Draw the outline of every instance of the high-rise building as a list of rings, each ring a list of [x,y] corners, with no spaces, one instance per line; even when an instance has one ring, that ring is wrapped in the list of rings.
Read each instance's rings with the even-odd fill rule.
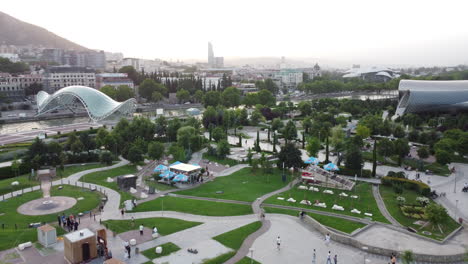
[[[208,65],[213,66],[215,62],[214,59],[214,54],[213,47],[211,42],[208,42]]]

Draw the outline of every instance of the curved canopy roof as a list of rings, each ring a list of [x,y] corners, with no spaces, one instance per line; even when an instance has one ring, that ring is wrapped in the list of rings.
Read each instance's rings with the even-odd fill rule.
[[[51,95],[41,90],[37,95],[38,115],[51,111],[60,107],[66,106],[70,107],[77,99],[82,103],[91,119],[95,121],[98,121],[106,118],[114,113],[119,112],[123,114],[129,114],[133,113],[136,107],[136,100],[133,98],[121,103],[114,100],[105,94],[96,89],[84,86],[70,86],[61,89]]]
[[[456,81],[431,81],[409,80],[401,80],[399,86],[400,96],[400,100],[395,114],[400,116],[406,113],[444,111],[451,111],[468,110],[468,81],[464,80]]]
[[[468,91],[468,80],[451,80],[447,81],[431,80],[401,80],[399,84],[399,91],[430,91],[437,92],[458,91]]]

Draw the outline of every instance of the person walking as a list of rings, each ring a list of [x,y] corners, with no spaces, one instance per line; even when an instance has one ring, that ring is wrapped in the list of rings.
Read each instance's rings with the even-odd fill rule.
[[[139,230],[141,237],[143,234],[143,229],[144,229],[143,225],[141,225],[139,226]]]
[[[124,208],[121,208],[121,216],[124,217],[124,212],[125,214],[124,209]]]
[[[395,254],[392,253],[391,260],[391,262],[392,264],[396,264],[396,258]]]
[[[277,248],[277,250],[280,250],[281,240],[279,235],[276,240]]]
[[[61,219],[60,215],[57,215],[58,225],[61,226]]]
[[[127,253],[129,260],[131,257],[131,253],[130,255],[131,251],[131,248],[128,241],[125,241],[124,244],[125,249],[127,252]]]
[[[331,257],[331,251],[329,251],[327,257],[327,259],[326,264],[332,264]]]
[[[327,246],[329,245],[330,241],[330,235],[328,232],[325,237],[325,242]]]
[[[338,262],[337,258],[337,254],[335,254],[334,259],[334,264],[337,264],[337,260]]]

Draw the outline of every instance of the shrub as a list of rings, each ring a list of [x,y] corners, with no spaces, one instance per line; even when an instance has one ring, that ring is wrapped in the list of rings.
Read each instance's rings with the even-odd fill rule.
[[[406,177],[405,173],[401,171],[399,172],[389,171],[387,174],[388,177],[400,178],[404,178],[402,179],[406,178]]]
[[[386,176],[381,179],[382,184],[387,186],[391,186],[398,185],[398,184],[403,185],[404,188],[413,190],[424,196],[425,196],[429,195],[431,191],[430,187],[426,184],[421,182],[412,180]]]
[[[406,201],[405,197],[399,196],[395,199],[397,199],[399,205],[403,205]]]
[[[15,176],[15,172],[13,171],[11,166],[7,166],[9,167],[4,167],[0,168],[0,179],[5,179],[12,178]],[[31,172],[31,169],[29,165],[25,163],[20,163],[19,169],[18,171],[18,175],[26,174]]]

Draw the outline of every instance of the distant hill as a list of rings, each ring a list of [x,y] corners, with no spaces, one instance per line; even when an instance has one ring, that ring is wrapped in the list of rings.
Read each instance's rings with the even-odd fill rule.
[[[0,44],[17,45],[25,45],[42,46],[48,48],[56,48],[80,50],[88,50],[86,48],[61,37],[38,26],[26,23],[0,11]]]

